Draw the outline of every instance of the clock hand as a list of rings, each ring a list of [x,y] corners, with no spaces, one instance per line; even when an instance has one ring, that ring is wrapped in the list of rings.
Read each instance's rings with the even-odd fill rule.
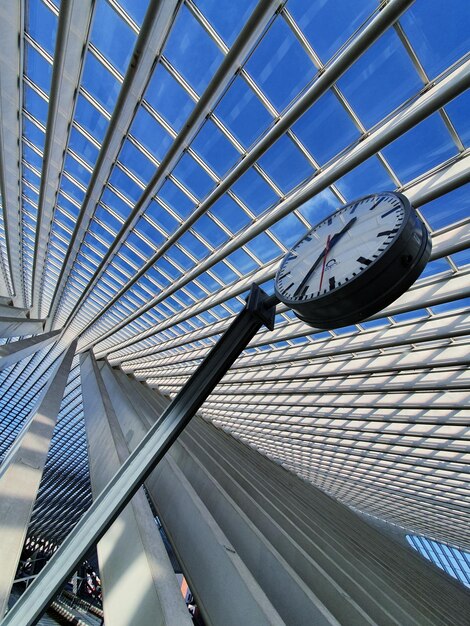
[[[325,268],[327,258],[330,248],[330,235],[329,235],[327,240],[323,262],[321,275],[319,287],[319,291],[321,291]]]
[[[320,263],[337,242],[338,242],[351,227],[357,219],[357,217],[353,217],[343,228],[342,230],[337,233],[332,237],[329,236],[327,246],[320,254],[295,291],[293,296],[297,296],[302,290],[308,282],[310,278]]]
[[[357,220],[357,217],[353,217],[343,228],[343,229],[334,235],[331,239],[329,249],[330,251],[337,242],[338,242]]]

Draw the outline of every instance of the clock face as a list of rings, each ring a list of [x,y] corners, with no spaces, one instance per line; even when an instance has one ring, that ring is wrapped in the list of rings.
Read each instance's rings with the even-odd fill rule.
[[[277,279],[277,288],[284,300],[301,301],[318,297],[340,287],[345,283],[354,279],[378,258],[390,244],[403,223],[405,212],[403,202],[395,195],[383,193],[377,196],[369,196],[342,208],[321,222],[299,241],[285,258],[281,266]]]
[[[301,319],[320,328],[331,328],[363,319],[395,299],[415,280],[424,267],[429,257],[431,248],[430,238],[424,225],[406,197],[399,193],[385,192],[364,197],[341,208],[319,223],[300,240],[294,246],[284,258],[276,276],[275,289],[278,298],[293,309]]]

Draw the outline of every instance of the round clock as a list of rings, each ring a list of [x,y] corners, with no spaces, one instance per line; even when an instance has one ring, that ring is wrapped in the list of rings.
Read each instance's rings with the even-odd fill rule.
[[[319,223],[295,244],[282,261],[275,280],[275,295],[302,320],[317,328],[330,329],[359,322],[379,311],[404,293],[418,277],[428,261],[431,250],[431,240],[427,229],[406,197],[400,193],[386,192],[379,194],[366,196],[341,208]]]

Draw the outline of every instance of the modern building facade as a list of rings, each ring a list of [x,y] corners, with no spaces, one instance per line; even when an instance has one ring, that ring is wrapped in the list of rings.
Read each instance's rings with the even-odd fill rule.
[[[465,623],[468,592],[431,569],[404,544],[397,548],[387,527],[470,551],[469,465],[470,125],[470,12],[465,0],[326,1],[100,0],[20,0],[0,3],[0,456],[0,547],[12,573],[0,591],[0,602],[6,603],[23,546],[48,557],[55,552],[242,309],[251,285],[256,282],[270,295],[279,260],[302,235],[337,208],[365,194],[398,189],[412,202],[432,234],[432,258],[415,285],[383,311],[354,326],[324,332],[302,323],[283,305],[277,305],[274,331],[262,327],[211,394],[195,420],[145,485],[208,623],[417,623]],[[101,540],[97,556],[109,587],[133,590],[136,578],[161,591],[139,599],[140,618],[124,591],[112,609],[127,623],[143,623],[161,610],[163,623],[184,624],[187,616],[168,562],[162,579],[156,565],[166,559],[144,491],[139,491],[122,524],[133,538],[122,543],[136,550],[123,556],[116,539]],[[125,565],[147,557],[150,567],[133,577]]]

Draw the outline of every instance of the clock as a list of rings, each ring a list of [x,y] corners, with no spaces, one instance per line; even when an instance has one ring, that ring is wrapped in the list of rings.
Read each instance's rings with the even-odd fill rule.
[[[379,311],[396,299],[409,288],[422,272],[431,254],[431,238],[424,224],[406,197],[400,193],[385,192],[380,194],[369,195],[344,206],[319,223],[297,242],[282,261],[275,279],[275,292],[280,301],[286,304],[300,319],[317,328],[330,329],[359,322]]]

